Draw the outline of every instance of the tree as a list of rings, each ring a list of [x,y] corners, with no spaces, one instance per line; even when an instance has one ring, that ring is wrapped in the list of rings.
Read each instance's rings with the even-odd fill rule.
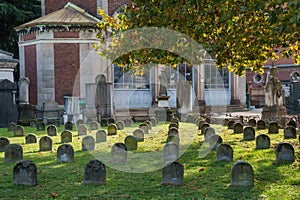
[[[15,57],[18,57],[19,53],[18,52],[18,42],[17,44],[18,39],[17,35],[14,29],[15,27],[28,21],[36,18],[40,16],[41,12],[40,11],[40,0],[0,0],[0,37],[0,49],[8,51],[14,53]]]
[[[295,64],[300,64],[300,49],[299,45],[300,29],[300,2],[297,0],[286,1],[282,0],[273,0],[271,1],[259,0],[155,0],[132,0],[130,4],[119,14],[115,17],[108,16],[101,10],[102,21],[98,23],[99,30],[98,37],[103,41],[120,33],[143,27],[163,27],[177,31],[198,42],[215,58],[217,67],[222,68],[227,67],[230,71],[242,76],[248,67],[252,70],[258,72],[263,72],[263,66],[269,58],[276,60],[280,54],[286,57],[293,57]],[[161,63],[175,65],[186,60],[173,53],[158,49],[140,49],[125,54],[114,59],[114,63],[121,66],[128,65],[132,67],[145,64],[149,62]],[[113,40],[110,46],[100,53],[103,55],[108,56],[112,53],[114,48],[119,45],[118,38]],[[106,34],[108,30],[111,34]],[[101,44],[96,47],[100,48]]]

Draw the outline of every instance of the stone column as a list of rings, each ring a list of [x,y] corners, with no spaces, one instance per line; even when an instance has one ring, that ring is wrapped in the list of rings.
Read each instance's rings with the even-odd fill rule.
[[[93,83],[87,83],[86,86],[86,90],[85,88],[86,94],[86,108],[84,112],[84,121],[89,120],[87,119],[91,119],[93,120],[97,119],[96,112],[95,103],[95,99],[97,84]]]
[[[240,105],[239,94],[240,87],[239,82],[239,77],[237,75],[231,74],[231,100],[230,104],[233,105]]]
[[[204,63],[196,66],[194,66],[195,70],[195,75],[194,73],[195,81],[195,88],[196,96],[198,101],[198,105],[201,106],[205,106],[204,89],[204,67],[205,67]]]
[[[29,82],[30,84],[29,78],[25,77],[22,78],[21,77],[18,83],[19,89],[19,103],[22,104],[29,104]]]

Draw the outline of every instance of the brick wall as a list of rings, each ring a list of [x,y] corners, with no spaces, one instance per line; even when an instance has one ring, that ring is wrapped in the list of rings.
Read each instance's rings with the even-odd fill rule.
[[[127,0],[108,0],[108,13],[109,15],[113,15],[118,9],[121,6],[128,4],[131,1]]]
[[[37,66],[36,49],[36,45],[28,45],[30,46],[25,46],[24,48],[25,56],[24,54],[25,60],[25,75],[27,78],[28,76],[30,80],[29,89],[29,100],[30,104],[37,105]]]
[[[36,38],[36,34],[32,33],[33,34],[24,35],[23,37],[24,41],[35,40]]]

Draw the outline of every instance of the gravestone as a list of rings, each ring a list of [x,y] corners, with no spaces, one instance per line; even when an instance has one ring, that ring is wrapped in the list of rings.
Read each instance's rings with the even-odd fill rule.
[[[88,131],[88,127],[84,124],[79,124],[77,127],[78,136],[87,135]]]
[[[233,129],[233,133],[237,134],[242,133],[243,133],[243,124],[242,124],[239,122],[238,122],[234,124]]]
[[[124,121],[125,127],[131,127],[133,123],[131,119],[125,119]]]
[[[172,162],[176,161],[179,157],[179,148],[177,144],[175,143],[169,142],[171,143],[168,143],[164,146],[163,151],[163,161],[166,162]]]
[[[201,132],[201,134],[204,134],[205,133],[205,129],[211,126],[207,123],[202,123],[201,128],[200,126]]]
[[[53,143],[52,138],[48,136],[44,136],[40,138],[39,143],[40,151],[52,151],[52,147]]]
[[[91,122],[90,123],[90,130],[98,130],[99,129],[99,125],[97,121],[93,121]]]
[[[5,152],[5,156],[4,161],[7,162],[14,162],[19,161],[23,159],[23,149],[21,145],[17,144],[10,144],[6,147]]]
[[[31,133],[29,133],[25,138],[26,144],[38,143],[37,142],[37,136],[35,134]]]
[[[48,101],[43,103],[43,117],[47,123],[48,124],[54,124],[58,126],[60,126],[60,117],[62,113],[63,115],[63,110],[61,110],[60,111],[58,102],[54,101]]]
[[[144,130],[140,129],[137,129],[133,131],[133,135],[137,138],[138,142],[143,142],[144,141],[144,137],[145,133],[144,135]]]
[[[17,124],[14,122],[10,122],[8,125],[8,131],[10,131],[14,132],[17,128]]]
[[[73,129],[73,123],[71,121],[67,121],[64,126],[65,128],[65,130],[69,130],[72,131]]]
[[[157,121],[155,117],[151,117],[150,120],[153,126],[156,126],[157,125]]]
[[[74,160],[74,150],[72,145],[68,144],[63,144],[59,146],[57,150],[57,162],[73,162]]]
[[[279,132],[279,126],[277,122],[273,121],[269,123],[268,129],[268,133],[271,134],[278,134]]]
[[[109,124],[107,130],[108,128],[108,136],[115,135],[117,135],[117,126],[114,124]]]
[[[243,124],[244,124],[244,116],[242,115],[240,116],[239,117],[240,123]]]
[[[284,139],[289,139],[293,138],[291,139],[297,138],[296,128],[292,126],[288,126],[284,128]]]
[[[179,135],[179,132],[177,128],[173,127],[168,130],[168,135],[174,134],[175,135]]]
[[[264,134],[261,134],[257,136],[256,139],[256,149],[266,149],[270,148],[270,137],[268,135]]]
[[[167,143],[173,142],[174,143],[179,147],[180,141],[179,135],[173,134],[169,134],[171,135],[168,135],[166,142]]]
[[[252,126],[248,126],[244,128],[243,133],[243,140],[246,141],[250,141],[255,140],[255,130]]]
[[[37,168],[35,164],[31,161],[27,160],[24,160],[17,162],[13,169],[13,183],[17,185],[32,186],[33,186],[37,185],[38,181],[37,180]]]
[[[124,130],[125,126],[124,122],[122,121],[117,121],[116,124],[118,130]]]
[[[106,169],[105,164],[100,161],[96,159],[93,159],[86,164],[84,174],[84,179],[83,184],[89,184],[100,185],[104,185],[106,182]]]
[[[266,122],[263,120],[258,120],[256,126],[257,130],[260,130],[268,128],[266,126]]]
[[[276,160],[278,162],[293,162],[295,161],[294,150],[293,146],[291,144],[284,142],[280,142],[282,143],[277,144],[275,148]]]
[[[232,162],[233,160],[233,150],[231,146],[227,144],[220,144],[217,146],[216,153],[216,161],[221,161]]]
[[[15,128],[14,136],[17,137],[24,136],[25,133],[24,128],[23,126],[19,125],[18,125],[16,130]]]
[[[256,121],[254,118],[250,118],[252,119],[249,119],[248,124],[248,126],[256,127],[257,122]]]
[[[294,126],[292,127],[297,128],[297,122],[294,120],[292,119],[291,118],[287,124],[287,126]]]
[[[170,185],[179,186],[183,185],[184,175],[184,169],[183,165],[178,162],[174,162],[170,163],[166,163],[168,164],[164,166],[162,170],[162,184],[165,185]]]
[[[129,135],[125,137],[124,142],[125,145],[128,151],[137,150],[138,142],[137,138],[131,135]]]
[[[213,135],[209,137],[208,142],[209,140],[209,145],[210,149],[215,150],[217,149],[218,145],[222,143],[223,141],[221,136],[217,135]]]
[[[242,186],[247,187],[253,187],[254,185],[254,174],[252,166],[247,162],[239,160],[240,161],[235,162],[232,167],[231,170],[231,182],[230,186],[233,187],[238,187]]]
[[[62,132],[61,135],[61,143],[71,143],[72,141],[72,133],[70,131],[66,130]]]
[[[207,127],[204,131],[204,137],[205,141],[209,141],[209,138],[214,135],[215,135],[215,129],[211,127]]]
[[[201,129],[202,124],[207,123],[203,120],[198,118],[196,121],[196,125],[198,126],[198,130],[202,130]]]
[[[95,140],[93,136],[85,136],[82,140],[82,151],[93,151],[95,148]]]
[[[123,143],[116,143],[112,146],[111,153],[111,161],[114,162],[126,162],[127,158],[127,148],[125,144]]]
[[[102,129],[103,130],[98,130],[96,133],[96,143],[105,142],[107,142],[107,135],[106,131]]]
[[[147,120],[143,122],[148,125],[150,131],[151,129],[152,131],[152,124],[150,120]]]
[[[108,120],[106,119],[101,119],[101,122],[100,120],[101,127],[105,127],[108,126]]]
[[[47,128],[47,132],[48,136],[57,136],[57,127],[54,125],[49,125]]]
[[[233,120],[230,120],[227,125],[228,129],[233,129],[234,128],[234,124],[237,123]]]
[[[5,152],[6,146],[7,148],[10,143],[9,139],[5,137],[1,137],[0,140],[0,152]]]
[[[37,131],[45,131],[46,130],[46,126],[44,122],[43,121],[39,121],[36,123],[36,127]]]
[[[144,130],[144,132],[145,134],[149,134],[149,126],[147,124],[143,123],[139,125],[139,128],[143,130]]]
[[[228,118],[224,118],[226,119],[223,119],[222,124],[222,126],[228,126],[229,119]]]
[[[76,126],[77,128],[80,124],[84,124],[84,121],[82,119],[78,119],[76,122]]]
[[[115,124],[116,122],[117,121],[113,118],[108,118],[107,121],[109,124]]]
[[[175,128],[179,129],[179,125],[176,123],[170,123],[169,125],[169,129],[174,128]]]

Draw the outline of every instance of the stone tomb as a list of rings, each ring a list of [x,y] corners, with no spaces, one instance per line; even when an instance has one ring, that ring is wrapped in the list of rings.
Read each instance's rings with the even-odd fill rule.
[[[247,187],[253,187],[254,185],[254,174],[252,166],[247,162],[239,160],[240,161],[235,162],[232,167],[231,170],[231,182],[230,186],[233,187],[238,187],[242,186]]]
[[[40,138],[39,143],[40,151],[52,151],[52,147],[53,143],[52,138],[48,136],[44,136]]]
[[[284,139],[292,139],[297,138],[296,128],[292,126],[286,126],[284,129]]]
[[[279,126],[277,122],[273,121],[269,123],[268,129],[268,133],[271,134],[278,134],[279,132]]]
[[[77,127],[78,136],[87,135],[88,133],[88,127],[84,124],[79,124]]]
[[[149,134],[149,126],[147,124],[143,123],[139,125],[139,128],[143,130],[144,130],[144,132],[145,134]]]
[[[25,138],[26,145],[27,144],[37,143],[37,136],[35,134],[31,133],[29,133]]]
[[[256,121],[254,118],[250,118],[252,119],[249,119],[248,124],[248,126],[256,127],[257,122]]]
[[[93,121],[91,122],[90,123],[90,130],[98,130],[99,129],[99,125],[97,121]]]
[[[176,161],[179,157],[179,148],[177,144],[172,142],[170,142],[166,144],[163,149],[163,161],[166,162],[172,162]]]
[[[100,185],[104,185],[106,182],[106,169],[105,164],[100,161],[96,159],[93,159],[86,164],[84,174],[84,179],[83,184],[89,184]]]
[[[131,135],[127,135],[129,136],[126,136],[124,140],[124,144],[125,144],[128,151],[137,150],[138,145],[138,141],[137,138]]]
[[[238,122],[234,124],[233,129],[233,133],[237,134],[242,133],[243,133],[243,124],[239,122]]]
[[[138,141],[139,142],[143,142],[144,141],[144,137],[145,133],[144,135],[144,130],[140,129],[137,129],[133,131],[133,136],[135,136]]]
[[[19,161],[23,159],[23,149],[21,145],[17,144],[10,144],[6,147],[5,152],[4,161],[7,162],[14,162]]]
[[[178,162],[174,161],[176,162],[168,163],[163,167],[162,172],[162,184],[165,185],[170,185],[179,186],[183,185],[184,175],[184,169],[183,165]]]
[[[218,135],[213,135],[211,136],[210,136],[208,140],[210,149],[215,150],[217,149],[218,145],[222,143],[223,141],[222,137]]]
[[[5,152],[6,147],[8,147],[10,143],[9,139],[5,137],[1,137],[0,140],[0,152]]]
[[[216,161],[221,161],[232,162],[233,160],[233,150],[231,146],[227,144],[220,144],[217,146],[216,153]]]
[[[32,186],[33,186],[37,185],[38,181],[37,180],[37,168],[35,164],[31,161],[27,160],[24,160],[17,162],[13,169],[13,183],[17,185]]]
[[[267,128],[266,123],[264,120],[258,120],[256,126],[257,130],[262,130]]]
[[[252,126],[248,126],[244,128],[243,133],[243,140],[246,141],[250,141],[255,140],[255,130]]]
[[[64,126],[65,128],[65,130],[69,130],[72,131],[73,129],[73,123],[71,121],[67,121]]]
[[[102,130],[98,130],[96,133],[96,143],[105,142],[107,142],[107,134],[105,130],[101,129]]]
[[[49,125],[47,128],[47,132],[48,136],[57,136],[57,127],[54,125]]]
[[[117,126],[114,124],[109,124],[107,129],[108,131],[108,136],[115,135],[117,135]]]
[[[69,143],[70,142],[71,144],[72,140],[72,133],[70,131],[66,130],[62,132],[61,135],[61,143]]]
[[[14,136],[17,137],[21,137],[25,135],[24,127],[20,125],[19,125],[18,124],[17,129],[14,130]]]
[[[82,140],[82,151],[93,151],[95,148],[95,140],[93,136],[85,136]]]
[[[291,144],[284,142],[280,142],[282,143],[277,144],[275,148],[276,160],[278,162],[293,162],[295,161],[294,150],[293,146]]]
[[[116,143],[112,146],[111,151],[111,161],[114,162],[126,162],[127,160],[127,148],[125,144],[123,143]]]
[[[73,162],[74,160],[74,150],[72,146],[73,145],[67,144],[63,144],[59,146],[57,150],[57,162]]]
[[[270,137],[268,135],[264,134],[261,134],[257,136],[256,139],[256,149],[266,149],[270,148]]]
[[[125,123],[122,121],[117,121],[116,124],[118,130],[124,130],[125,126]]]
[[[44,122],[43,121],[39,121],[36,123],[36,127],[37,131],[45,131],[46,130],[46,126]]]

